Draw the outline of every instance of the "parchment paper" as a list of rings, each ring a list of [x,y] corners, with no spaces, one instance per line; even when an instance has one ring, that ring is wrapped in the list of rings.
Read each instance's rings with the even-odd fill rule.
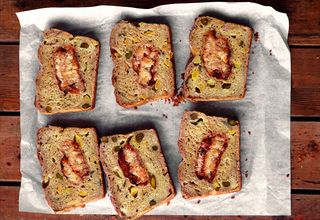
[[[21,25],[20,40],[20,95],[21,117],[21,172],[22,176],[19,203],[19,211],[43,213],[53,213],[45,200],[41,185],[41,168],[36,155],[36,133],[39,128],[47,125],[96,127],[100,136],[128,132],[144,128],[157,128],[165,156],[178,194],[168,206],[164,204],[148,214],[155,215],[290,215],[290,95],[290,56],[287,41],[289,23],[286,14],[280,13],[271,8],[251,3],[217,3],[178,4],[166,5],[148,9],[108,6],[103,6],[84,8],[48,8],[17,13]],[[181,85],[182,81],[180,76],[183,72],[190,55],[188,37],[195,18],[200,15],[208,15],[251,26],[260,37],[252,42],[247,83],[247,93],[245,99],[238,101],[230,101],[193,104],[189,102],[183,103],[176,107],[167,102],[159,101],[133,109],[123,109],[115,101],[111,79],[113,65],[110,58],[109,39],[111,30],[115,23],[122,19],[150,22],[159,22],[171,25],[177,85]],[[181,158],[178,152],[177,141],[181,116],[186,109],[202,111],[210,115],[237,117],[241,122],[241,166],[243,181],[243,187],[241,192],[201,199],[198,205],[198,199],[187,201],[181,197],[180,186],[177,180],[177,168]],[[37,58],[37,50],[42,38],[42,31],[52,27],[60,28],[72,33],[90,36],[100,41],[101,47],[97,85],[96,108],[91,112],[61,114],[52,116],[45,116],[38,113],[34,107],[35,79],[39,66]],[[89,204],[84,208],[75,210],[69,213],[92,214],[115,214],[108,193],[104,199]]]

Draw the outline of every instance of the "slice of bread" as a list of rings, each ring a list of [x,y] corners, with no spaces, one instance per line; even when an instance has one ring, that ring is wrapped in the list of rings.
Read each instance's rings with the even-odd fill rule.
[[[50,29],[44,33],[43,40],[38,51],[38,57],[40,65],[40,70],[36,78],[36,90],[35,107],[43,114],[53,114],[67,112],[76,112],[92,110],[95,104],[96,88],[96,81],[97,77],[100,48],[99,42],[91,38],[83,36],[76,36],[58,29]]]
[[[118,214],[125,219],[135,219],[152,209],[164,203],[168,203],[175,195],[175,189],[169,174],[156,131],[153,129],[148,130],[140,130],[124,135],[122,134],[104,137],[101,138],[100,152],[102,164],[108,180],[108,185],[111,195],[111,200]]]
[[[178,168],[178,175],[181,186],[182,195],[186,199],[190,199],[233,192],[240,191],[242,185],[240,167],[240,126],[238,121],[230,120],[226,118],[207,116],[201,112],[193,111],[186,111],[183,116],[180,127],[180,134],[178,143],[180,152],[183,159]]]
[[[84,207],[85,203],[103,198],[105,193],[104,188],[101,169],[99,159],[98,140],[95,128],[64,128],[52,126],[48,126],[39,129],[37,136],[38,157],[43,171],[43,186],[47,202],[55,212],[64,212],[77,207]]]
[[[236,100],[241,99],[245,96],[249,57],[252,38],[252,29],[242,25],[231,23],[227,23],[221,20],[211,17],[203,16],[196,19],[192,30],[189,37],[190,45],[192,56],[184,74],[184,96],[191,101],[204,101],[227,100]]]
[[[128,108],[144,104],[151,101],[164,98],[169,98],[175,95],[175,83],[173,61],[173,55],[171,43],[171,35],[169,27],[163,24],[133,23],[125,21],[120,21],[113,28],[110,38],[110,44],[111,54],[114,65],[112,80],[115,89],[114,91],[117,103],[123,107]]]

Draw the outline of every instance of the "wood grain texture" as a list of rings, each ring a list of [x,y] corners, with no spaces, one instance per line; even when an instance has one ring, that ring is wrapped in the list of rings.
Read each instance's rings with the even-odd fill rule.
[[[292,149],[292,189],[320,189],[320,163],[316,162],[320,160],[320,122],[292,122],[291,125]],[[0,155],[0,181],[20,181],[20,154],[19,150],[20,140],[20,121],[18,116],[0,116],[0,152],[2,152]]]
[[[0,174],[0,181],[20,181],[20,124],[20,120],[18,116],[0,116]]]
[[[87,1],[65,0],[58,0],[54,1],[46,0],[39,1],[23,0],[6,0],[0,2],[0,25],[1,29],[0,34],[0,41],[18,41],[19,37],[19,25],[18,20],[15,14],[16,12],[46,7],[67,7],[82,6],[107,5],[129,6],[133,7],[148,8],[163,4],[177,3],[181,0],[161,0],[157,1],[141,0],[101,0]],[[303,1],[295,0],[285,0],[281,1],[275,0],[253,0],[252,2],[260,3],[260,4],[274,7],[276,10],[287,13],[291,24],[289,32],[289,44],[296,45],[320,45],[320,1],[316,0]],[[190,2],[202,2],[202,0],[186,0],[185,3]]]
[[[0,48],[0,111],[15,111],[15,112],[19,111],[19,66],[18,49],[19,51],[18,45],[1,45]],[[1,20],[3,19],[1,16]]]
[[[292,152],[292,188],[299,189],[320,189],[320,130],[320,122],[291,122]]]
[[[292,64],[292,115],[299,116],[320,116],[320,50],[319,46],[314,48],[291,48]]]
[[[292,66],[292,89],[299,88],[320,88],[320,47],[315,47],[313,48],[291,48]]]
[[[7,220],[38,219],[45,219],[49,220],[53,219],[58,220],[66,220],[70,219],[87,220],[91,219],[94,220],[114,220],[119,219],[118,217],[102,215],[85,215],[81,216],[77,215],[60,215],[38,214],[22,212],[18,212],[18,201],[19,187],[10,187],[0,186],[0,209],[1,217]],[[292,216],[284,217],[258,217],[259,220],[286,219],[293,219],[297,220],[300,219],[317,220],[320,212],[320,195],[292,195]],[[237,216],[232,217],[228,216],[219,217],[197,216],[183,216],[183,219],[188,220],[206,220],[210,219],[217,220],[250,220],[257,219],[257,217],[253,216],[250,217],[246,216],[241,217]],[[182,219],[182,216],[145,216],[138,219],[145,220],[164,220],[168,219],[173,220],[177,220]]]
[[[292,61],[292,103],[291,114],[294,116],[320,116],[320,48],[291,48]],[[18,47],[17,45],[1,45],[0,48],[0,111],[10,111],[19,112],[19,92]]]

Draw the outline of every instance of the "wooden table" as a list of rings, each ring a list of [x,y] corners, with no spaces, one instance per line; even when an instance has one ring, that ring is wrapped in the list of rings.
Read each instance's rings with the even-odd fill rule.
[[[320,219],[320,93],[320,0],[314,0],[307,1],[289,0],[282,1],[276,0],[260,0],[255,2],[273,7],[277,10],[288,14],[290,22],[289,42],[292,59],[291,125],[292,175],[287,177],[292,179],[292,217],[259,217],[261,219]],[[18,212],[18,198],[20,182],[20,160],[19,87],[18,49],[19,45],[19,24],[15,12],[45,7],[90,6],[102,4],[106,4],[147,8],[180,1],[161,0],[157,1],[141,0],[115,0],[111,1],[95,0],[90,1],[60,0],[51,1],[47,0],[38,1],[18,0],[0,0],[0,7],[0,219],[69,219],[71,216],[55,215],[47,215]],[[208,217],[185,216],[181,217],[158,216],[156,217],[143,217],[147,219],[208,219]],[[89,216],[72,216],[78,219],[110,219],[115,217],[91,215]],[[250,219],[258,217],[213,217],[217,219]]]

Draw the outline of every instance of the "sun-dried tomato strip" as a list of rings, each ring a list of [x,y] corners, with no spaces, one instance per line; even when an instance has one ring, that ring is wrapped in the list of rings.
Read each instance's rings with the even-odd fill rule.
[[[139,78],[138,79],[138,83],[144,87],[148,86],[152,86],[155,82],[155,76],[157,72],[156,71],[157,66],[160,52],[153,46],[152,46],[148,44],[144,44],[146,45],[139,46],[135,51],[133,56],[132,63],[134,71],[138,73]]]
[[[229,76],[231,72],[231,66],[229,63],[230,52],[230,48],[228,42],[228,40],[222,37],[217,37],[215,31],[208,31],[204,36],[204,43],[202,51],[202,59],[206,70],[209,75],[216,78],[221,79],[227,79]]]
[[[62,47],[60,47],[55,51],[53,55],[54,69],[57,80],[58,78],[59,86],[60,90],[66,93],[70,92],[71,93],[78,93],[83,92],[85,88],[84,83],[79,71],[79,64],[74,47],[71,45],[66,45]]]
[[[200,179],[204,179],[211,183],[216,175],[217,169],[220,163],[221,158],[224,152],[228,145],[227,138],[225,135],[221,134],[215,134],[211,133],[207,137],[203,139],[197,153],[197,159],[195,168],[197,177]]]
[[[61,164],[62,172],[69,181],[75,184],[77,184],[81,183],[84,177],[88,175],[89,175],[89,167],[84,157],[84,155],[81,149],[80,148],[78,143],[72,140],[67,140],[69,141],[65,141],[63,145],[61,146],[61,150],[63,154],[63,159],[62,157]]]
[[[118,152],[118,163],[124,174],[129,180],[132,184],[140,185],[144,185],[148,183],[149,181],[149,175],[138,152],[135,148],[130,145],[130,144],[126,143]]]

